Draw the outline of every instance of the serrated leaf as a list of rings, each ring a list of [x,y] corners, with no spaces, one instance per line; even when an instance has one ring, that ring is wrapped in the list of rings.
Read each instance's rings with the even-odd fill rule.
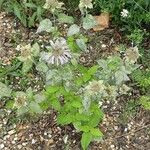
[[[60,23],[64,23],[73,24],[74,22],[74,18],[71,16],[69,16],[63,13],[60,13],[58,16],[58,20]]]
[[[76,42],[73,36],[70,36],[69,38],[68,36],[67,43],[70,49],[74,52],[78,52],[80,49],[76,43]]]
[[[82,134],[81,143],[83,150],[86,150],[88,146],[92,140],[92,136],[90,132],[86,132],[88,133],[84,133]]]
[[[57,86],[51,86],[47,88],[46,91],[48,94],[52,94],[57,92],[59,89],[59,87]]]
[[[87,15],[85,16],[87,17],[83,18],[83,27],[85,30],[92,29],[96,24],[96,22],[93,16],[89,14]]]
[[[44,31],[48,32],[52,32],[54,29],[54,27],[52,27],[52,21],[51,23],[50,19],[45,19],[41,21],[38,28],[36,33],[40,33]]]
[[[67,36],[72,36],[79,33],[80,31],[80,27],[78,25],[74,24],[70,26],[68,30]]]
[[[31,69],[33,64],[32,60],[29,59],[23,63],[22,71],[24,75],[25,74]]]
[[[56,99],[56,98],[51,100],[51,99],[50,97],[50,102],[52,106],[55,110],[59,111],[61,107],[61,105],[58,99]]]
[[[43,102],[46,98],[44,94],[43,93],[39,93],[35,95],[34,96],[34,100],[38,103],[39,103]]]
[[[38,56],[40,51],[40,47],[38,43],[36,43],[32,46],[31,50],[34,57],[37,57]]]
[[[120,70],[115,73],[116,84],[119,85],[123,82],[125,81],[129,81],[130,80],[126,73],[122,71],[121,72]]]
[[[76,108],[80,108],[82,105],[80,101],[76,101],[76,100],[72,102],[71,105]]]
[[[25,106],[22,107],[18,109],[17,110],[17,115],[19,116],[24,114],[28,112],[28,108]]]
[[[40,62],[36,65],[36,69],[40,72],[46,73],[48,70],[48,65],[47,67],[46,63],[42,62]]]
[[[96,70],[100,67],[97,65],[96,65],[92,67],[88,70],[88,74],[93,75],[98,71]]]
[[[80,38],[81,39],[77,39],[76,42],[80,49],[84,51],[88,50],[87,49],[87,46],[84,39]]]
[[[84,74],[82,78],[84,82],[86,82],[90,80],[91,79],[91,75],[87,73],[85,74]]]
[[[39,104],[33,101],[29,104],[29,106],[30,110],[35,113],[42,113],[42,110]]]
[[[66,125],[71,123],[73,120],[73,115],[69,114],[60,114],[59,116],[58,114],[57,121],[58,123],[62,125]]]
[[[79,130],[85,132],[89,132],[90,131],[90,127],[86,125],[85,126],[81,126],[80,125]]]
[[[103,135],[101,131],[97,128],[93,128],[91,129],[90,130],[91,134],[94,136],[98,137],[102,137]]]
[[[32,100],[33,96],[33,91],[31,87],[29,87],[26,91],[27,98],[30,100]]]
[[[150,96],[142,96],[140,99],[140,104],[142,104],[142,105],[146,110],[150,110]]]
[[[5,83],[0,82],[0,98],[5,97],[10,97],[11,95],[12,90],[4,84]]]

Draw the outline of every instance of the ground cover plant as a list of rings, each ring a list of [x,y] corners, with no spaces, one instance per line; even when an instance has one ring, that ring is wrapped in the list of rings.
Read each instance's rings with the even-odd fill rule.
[[[143,62],[149,63],[149,45],[143,40],[147,41],[149,34],[147,28],[150,18],[149,7],[150,3],[145,1],[124,1],[118,0],[114,2],[97,0],[63,1],[51,0],[41,1],[27,0],[23,1],[19,0],[7,1],[0,0],[0,8],[4,11],[11,13],[19,19],[20,30],[13,31],[8,37],[7,33],[0,35],[0,50],[2,53],[6,51],[5,46],[13,49],[15,54],[11,60],[4,61],[5,56],[1,56],[0,67],[0,107],[9,112],[7,123],[11,124],[21,122],[25,123],[38,120],[41,116],[55,114],[55,122],[62,128],[69,128],[79,135],[80,142],[79,149],[85,150],[90,148],[91,142],[100,142],[104,140],[106,135],[105,131],[102,127],[108,113],[112,111],[115,104],[122,114],[117,117],[122,127],[131,119],[138,114],[138,109],[149,114],[150,106],[150,67]],[[115,29],[119,28],[116,34],[116,41],[111,37],[106,45],[107,38],[102,36],[102,40],[95,40],[104,34],[111,25]],[[62,137],[63,141],[61,149],[69,149],[69,145],[73,149],[74,146],[68,144],[69,139],[67,134]],[[134,131],[135,132],[146,128],[147,132],[146,136],[149,136],[149,121],[146,117],[147,121],[141,128]],[[48,140],[46,146],[39,149],[50,149],[57,148],[57,146],[49,147],[53,141]],[[2,137],[7,139],[6,134],[3,130],[3,126],[1,123]],[[20,32],[24,32],[24,29],[26,33],[19,39],[16,38]],[[6,144],[0,142],[0,148],[4,149]],[[0,22],[0,30],[2,34],[1,28],[4,24]],[[36,142],[33,138],[31,143],[36,145]],[[99,149],[109,149],[109,147],[102,148],[96,147]],[[115,149],[114,146],[110,145],[110,149]],[[10,47],[4,43],[10,42]],[[17,145],[17,150],[23,147]],[[44,141],[40,134],[40,141]],[[116,139],[126,135],[117,136]],[[44,137],[48,134],[44,132]],[[147,145],[143,145],[145,150]],[[74,16],[73,11],[77,13]],[[22,145],[26,147],[27,143]],[[37,149],[36,146],[31,149]],[[50,124],[50,120],[46,124]],[[83,57],[85,55],[89,57]]]

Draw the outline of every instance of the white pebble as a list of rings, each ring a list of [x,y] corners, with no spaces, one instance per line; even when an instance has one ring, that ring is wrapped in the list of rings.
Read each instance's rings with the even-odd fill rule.
[[[17,145],[18,149],[22,149],[22,145],[18,145],[18,147]]]
[[[26,143],[22,143],[23,146],[26,146],[28,144]]]
[[[109,147],[113,148],[116,146],[112,145]]]
[[[106,48],[106,45],[104,44],[101,45],[102,48]]]
[[[15,133],[15,130],[12,130],[8,131],[8,134],[11,135]]]
[[[4,144],[0,144],[0,149],[2,149],[6,146]]]
[[[36,142],[36,140],[34,139],[32,139],[32,144],[35,144]]]

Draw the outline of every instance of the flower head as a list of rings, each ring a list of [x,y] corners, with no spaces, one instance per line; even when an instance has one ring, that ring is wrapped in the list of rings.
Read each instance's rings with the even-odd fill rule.
[[[93,8],[92,0],[80,0],[80,2],[79,6],[80,10],[83,10],[83,8],[87,8],[85,9],[89,8],[91,9],[92,8]]]
[[[27,98],[26,94],[23,92],[16,92],[15,102],[13,106],[14,107],[18,108],[18,109],[22,107],[27,105],[27,101],[26,103]]]
[[[125,84],[124,84],[120,87],[119,92],[121,94],[128,94],[126,93],[132,89]]]
[[[52,13],[54,13],[56,9],[61,9],[62,5],[64,5],[64,3],[63,2],[59,2],[56,0],[46,0],[46,2],[44,6],[42,6],[46,9],[50,9]]]
[[[94,80],[94,81],[88,83],[90,84],[86,86],[85,89],[87,93],[87,94],[92,95],[96,95],[104,92],[105,88],[105,85],[103,84],[103,80],[99,80],[99,81]]]
[[[132,47],[128,49],[127,48],[125,55],[126,53],[125,59],[130,62],[133,63],[137,62],[137,61],[140,56],[137,45],[136,47]]]
[[[50,41],[52,49],[52,51],[50,52],[46,52],[42,53],[41,59],[45,60],[48,64],[53,64],[60,65],[60,64],[62,65],[66,63],[70,60],[71,56],[71,54],[69,48],[65,39],[64,38],[60,38],[56,40],[55,43],[52,41]]]
[[[121,11],[121,16],[123,17],[127,17],[129,13],[128,10],[124,9]]]
[[[31,45],[29,44],[24,46],[21,45],[20,49],[21,51],[21,55],[17,58],[21,61],[24,62],[30,59],[32,59]]]
[[[111,87],[110,84],[107,88],[107,91],[108,97],[115,99],[116,98],[118,94],[117,91],[117,87],[112,85]]]

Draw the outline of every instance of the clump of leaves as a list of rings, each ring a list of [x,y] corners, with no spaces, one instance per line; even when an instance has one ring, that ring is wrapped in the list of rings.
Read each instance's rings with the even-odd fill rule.
[[[1,82],[0,83],[0,99],[3,97],[10,97],[11,95],[12,90],[5,84]]]
[[[32,67],[32,66],[34,62],[34,58],[38,56],[40,51],[40,47],[39,47],[38,43],[35,43],[35,44],[31,46],[31,44],[25,45],[26,46],[21,46],[21,53],[19,57],[18,58],[22,63],[23,61],[23,65],[22,70],[23,74],[27,73]]]
[[[140,98],[140,103],[146,110],[150,110],[150,96],[146,95],[141,97]]]
[[[133,79],[136,81],[139,86],[147,89],[150,87],[150,70],[143,70],[137,69],[139,70],[135,70],[132,74]]]
[[[2,5],[5,10],[12,13],[20,20],[23,25],[27,27],[31,27],[35,26],[35,23],[41,21],[44,13],[44,9],[42,8],[43,2],[44,1],[38,0],[23,0],[25,1],[19,0],[20,1],[16,0],[6,0],[8,1],[3,1]]]
[[[98,70],[97,76],[98,78],[108,82],[108,83],[116,85],[120,85],[125,82],[130,80],[128,75],[132,73],[132,71],[134,71],[138,66],[135,64],[131,64],[127,62],[125,62],[118,56],[110,56],[112,57],[107,57],[109,58],[105,60],[105,59],[98,60],[98,63],[100,67],[99,72]]]
[[[41,109],[40,103],[42,103],[45,99],[44,93],[42,92],[36,93],[31,89],[33,88],[28,88],[25,92],[23,91],[18,91],[14,92],[12,96],[13,96],[14,99],[15,100],[11,101],[13,109],[16,109],[17,110],[17,114],[18,116],[23,115],[27,113],[32,114],[36,114],[34,113],[38,114],[43,112],[42,107]],[[9,102],[10,101],[6,102],[9,103]]]

